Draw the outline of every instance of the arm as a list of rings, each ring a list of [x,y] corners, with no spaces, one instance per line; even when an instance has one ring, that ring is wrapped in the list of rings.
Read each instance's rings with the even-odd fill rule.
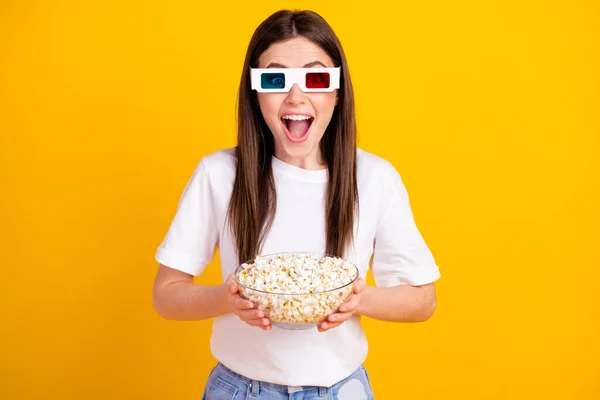
[[[362,294],[356,313],[368,317],[380,320],[396,322],[420,322],[425,321],[432,316],[436,308],[436,297],[435,288],[433,282],[422,286],[400,285],[392,287],[366,287]]]
[[[231,274],[224,284],[213,286],[205,286],[194,284],[192,275],[166,266],[161,264],[155,279],[153,291],[153,307],[161,317],[171,320],[202,320],[229,313],[237,315],[242,321],[265,330],[271,330],[270,323],[262,311],[254,309],[253,303],[240,297],[239,290]]]
[[[394,322],[420,322],[425,321],[433,315],[436,307],[436,297],[434,284],[430,283],[420,286],[401,285],[390,287],[367,287],[363,279],[358,279],[352,296],[340,307],[339,312],[330,315],[327,321],[322,323],[319,327],[320,332],[337,327],[356,314],[380,320]]]
[[[425,321],[432,316],[436,308],[436,296],[434,283],[440,276],[438,268],[432,255],[416,226],[410,205],[407,192],[398,174],[394,172],[390,183],[381,186],[387,188],[393,188],[393,194],[381,197],[390,199],[378,223],[374,243],[372,270],[377,287],[367,287],[363,280],[355,285],[354,293],[348,301],[340,307],[340,312],[330,316],[329,321],[322,324],[319,329],[326,330],[339,325],[356,313],[357,314],[380,320],[402,322],[416,322]]]
[[[362,296],[357,312],[362,315],[385,321],[419,322],[429,319],[436,309],[436,291],[433,283],[440,275],[435,260],[417,228],[410,205],[408,194],[398,174],[394,172],[389,186],[395,188],[384,213],[380,219],[375,236],[373,258],[371,268],[377,287],[367,287]]]
[[[155,278],[153,290],[153,307],[161,317],[171,320],[203,320],[227,313],[232,312],[232,307],[228,300],[229,289],[226,284],[215,286],[201,286],[193,283],[193,276],[161,264]]]
[[[180,198],[176,212],[168,231],[156,254],[156,259],[160,265],[155,278],[152,297],[153,307],[162,318],[177,320],[204,320],[233,311],[227,300],[227,285],[205,286],[193,284],[193,277],[201,274],[207,264],[212,262],[219,235],[211,182],[206,166],[207,161],[204,157],[196,167]]]

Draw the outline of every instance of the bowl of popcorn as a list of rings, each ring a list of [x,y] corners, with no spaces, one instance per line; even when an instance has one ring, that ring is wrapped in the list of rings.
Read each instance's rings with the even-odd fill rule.
[[[282,253],[260,256],[241,265],[235,270],[235,278],[239,288],[240,296],[253,302],[256,309],[262,310],[273,326],[285,329],[294,330],[308,329],[316,326],[330,315],[338,310],[340,306],[352,293],[355,283],[359,276],[358,268],[352,263],[342,258],[318,253],[299,253]]]

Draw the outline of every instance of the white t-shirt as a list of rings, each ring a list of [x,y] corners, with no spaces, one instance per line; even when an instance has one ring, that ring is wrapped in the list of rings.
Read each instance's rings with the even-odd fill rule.
[[[210,344],[213,356],[229,368],[251,379],[292,386],[330,386],[348,376],[362,364],[367,354],[367,341],[358,316],[353,317],[338,327],[324,332],[318,332],[317,328],[295,331],[276,328],[266,331],[248,325],[231,313],[214,318]],[[399,285],[421,285],[435,281],[440,277],[439,270],[414,221],[407,193],[399,175],[388,161],[357,148],[359,207],[359,217],[355,227],[355,245],[349,249],[345,257],[359,267],[361,277],[365,278],[373,254],[372,272],[377,286],[384,287]],[[169,267],[197,276],[213,258],[216,245],[219,249],[223,282],[238,266],[237,252],[229,229],[223,229],[235,175],[235,149],[224,149],[206,156],[199,163],[181,196],[176,214],[166,235],[156,254],[156,261]],[[293,166],[273,157],[272,165],[277,191],[277,206],[275,218],[260,254],[290,252],[325,252],[325,198],[328,170],[307,170]]]

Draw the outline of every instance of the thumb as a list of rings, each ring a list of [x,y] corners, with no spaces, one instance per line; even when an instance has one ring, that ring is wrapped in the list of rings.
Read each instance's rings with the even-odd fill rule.
[[[231,293],[234,294],[238,292],[238,287],[233,274],[230,274],[227,279],[226,283]]]
[[[364,279],[360,278],[355,282],[354,289],[353,293],[357,294],[361,293],[366,287],[366,283]]]

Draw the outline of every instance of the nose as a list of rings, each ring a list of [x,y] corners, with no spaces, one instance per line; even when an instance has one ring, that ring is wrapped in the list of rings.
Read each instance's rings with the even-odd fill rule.
[[[304,93],[300,88],[296,82],[289,91],[285,101],[289,104],[302,104],[306,102],[306,97]]]

